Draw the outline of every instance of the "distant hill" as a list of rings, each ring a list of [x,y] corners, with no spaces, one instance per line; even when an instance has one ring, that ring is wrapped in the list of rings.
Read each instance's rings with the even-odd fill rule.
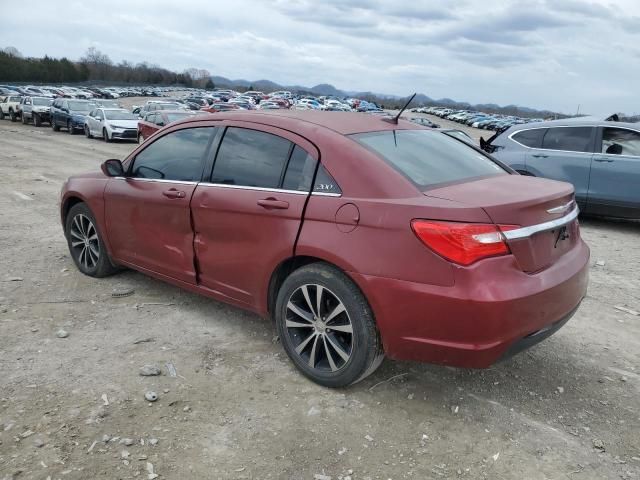
[[[312,87],[307,87],[296,85],[282,85],[266,79],[251,81],[243,79],[237,79],[233,80],[222,76],[211,76],[211,79],[217,88],[247,89],[251,87],[256,90],[267,92],[279,90],[287,90],[302,94],[311,94],[319,96],[333,96],[341,98],[355,97],[374,102],[387,108],[398,108],[406,103],[410,95],[404,97],[400,96],[380,93],[356,91],[349,91],[341,90],[330,84],[319,84]],[[556,114],[553,112],[514,105],[500,106],[494,103],[473,105],[467,102],[462,102],[447,98],[435,100],[425,94],[419,93],[411,103],[410,107],[430,105],[441,106],[457,109],[463,109],[483,111],[490,113],[501,113],[533,117],[548,117]]]

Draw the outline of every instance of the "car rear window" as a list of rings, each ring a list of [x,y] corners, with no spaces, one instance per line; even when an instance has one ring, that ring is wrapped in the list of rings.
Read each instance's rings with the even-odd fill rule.
[[[354,140],[381,157],[412,182],[419,188],[425,188],[444,183],[456,182],[479,177],[507,174],[505,170],[487,157],[461,142],[437,131],[419,130],[395,130],[351,135]]]

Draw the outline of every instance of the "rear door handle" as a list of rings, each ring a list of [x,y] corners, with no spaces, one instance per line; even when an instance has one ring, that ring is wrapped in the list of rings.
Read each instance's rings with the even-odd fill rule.
[[[605,162],[609,163],[614,162],[614,159],[606,157],[594,157],[594,161],[599,162]]]
[[[549,156],[550,155],[542,154],[532,154],[532,157],[539,158],[548,158]]]
[[[186,197],[186,193],[184,191],[180,191],[174,188],[162,192],[163,195],[168,198],[173,199],[177,199],[184,198]]]
[[[268,197],[270,198],[262,199],[258,200],[257,203],[260,206],[266,209],[289,209],[289,202],[278,200],[272,197]]]

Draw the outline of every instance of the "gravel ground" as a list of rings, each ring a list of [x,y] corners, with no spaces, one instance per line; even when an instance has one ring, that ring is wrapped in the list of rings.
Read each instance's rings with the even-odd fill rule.
[[[582,234],[593,250],[589,294],[575,317],[551,339],[508,361],[482,371],[388,361],[366,380],[347,390],[327,390],[309,382],[294,370],[274,336],[272,324],[243,311],[185,292],[130,270],[100,281],[79,274],[69,256],[59,220],[58,197],[63,179],[72,174],[96,169],[105,158],[124,157],[134,146],[130,143],[112,144],[6,121],[0,122],[0,184],[4,193],[0,202],[0,479],[154,479],[315,479],[619,479],[640,479],[640,315],[640,259],[638,223],[582,219]],[[161,368],[160,376],[140,376],[140,368],[149,364]],[[160,398],[149,404],[143,395],[152,389]],[[112,296],[127,289],[134,291],[128,296]]]

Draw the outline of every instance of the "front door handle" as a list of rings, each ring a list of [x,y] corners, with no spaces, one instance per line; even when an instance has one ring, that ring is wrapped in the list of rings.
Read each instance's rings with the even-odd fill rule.
[[[278,200],[273,197],[268,197],[270,198],[261,199],[257,201],[258,205],[266,209],[289,209],[289,202]]]
[[[605,162],[609,163],[614,162],[614,159],[606,157],[594,157],[594,161],[599,162]]]
[[[168,198],[173,199],[177,199],[184,198],[186,197],[186,193],[184,191],[180,191],[174,188],[162,192],[163,195]]]
[[[549,156],[550,155],[542,154],[532,154],[532,157],[539,158],[548,158]]]

